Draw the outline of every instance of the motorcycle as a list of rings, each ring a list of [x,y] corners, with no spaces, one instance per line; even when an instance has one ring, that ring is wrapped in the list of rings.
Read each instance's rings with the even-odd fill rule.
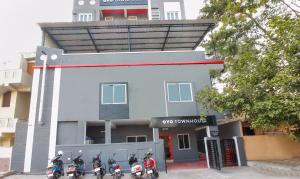
[[[159,174],[157,170],[156,163],[154,159],[152,157],[153,154],[149,152],[148,151],[145,155],[144,162],[145,173],[146,173],[148,179],[155,179],[159,177]]]
[[[64,176],[63,161],[59,158],[61,158],[63,154],[62,151],[58,151],[58,155],[53,158],[50,162],[47,167],[47,178],[50,179],[57,179],[62,176]]]
[[[79,152],[80,154],[72,160],[72,164],[69,164],[68,167],[67,172],[67,176],[71,179],[77,179],[81,176],[84,176],[85,175],[84,162],[81,158],[82,156],[82,151],[80,150]],[[68,158],[68,160],[71,160],[71,158]]]
[[[131,170],[131,177],[137,179],[141,179],[143,174],[142,165],[141,166],[138,162],[138,160],[135,155],[135,154],[131,154],[128,161],[129,161],[129,163]]]
[[[115,154],[114,152],[113,157],[108,159],[109,171],[110,173],[113,177],[113,179],[122,179],[120,178],[124,175],[123,174],[121,170],[121,168],[119,164],[117,164],[116,160],[112,159],[115,157],[116,153]]]
[[[100,153],[96,155],[97,156],[93,158],[93,163],[94,175],[97,176],[97,179],[103,179],[104,175],[105,177],[106,172],[106,168],[105,163],[104,165],[101,161],[101,151]]]

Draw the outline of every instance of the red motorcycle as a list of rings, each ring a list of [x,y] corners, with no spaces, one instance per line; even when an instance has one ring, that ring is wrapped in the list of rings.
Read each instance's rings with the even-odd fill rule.
[[[153,154],[149,152],[148,151],[145,155],[144,160],[144,165],[145,171],[147,178],[148,179],[155,179],[159,177],[159,174],[157,169],[155,160],[152,157]]]

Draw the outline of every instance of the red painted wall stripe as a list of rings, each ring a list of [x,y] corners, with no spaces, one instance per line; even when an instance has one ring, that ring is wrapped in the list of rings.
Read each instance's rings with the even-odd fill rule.
[[[49,69],[56,68],[80,68],[99,67],[120,67],[125,66],[123,67],[138,66],[154,66],[173,65],[197,65],[216,64],[224,64],[224,60],[202,60],[200,61],[196,61],[178,62],[161,62],[143,63],[129,63],[111,64],[83,64],[65,65],[47,65],[48,70]],[[41,65],[37,66],[35,66],[32,68],[39,69],[43,68],[43,66]]]

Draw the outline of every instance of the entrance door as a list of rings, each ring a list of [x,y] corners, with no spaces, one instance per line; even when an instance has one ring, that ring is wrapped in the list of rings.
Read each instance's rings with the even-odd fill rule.
[[[164,141],[164,148],[166,160],[173,160],[172,144],[172,135],[170,134],[160,134],[160,139],[163,139]]]

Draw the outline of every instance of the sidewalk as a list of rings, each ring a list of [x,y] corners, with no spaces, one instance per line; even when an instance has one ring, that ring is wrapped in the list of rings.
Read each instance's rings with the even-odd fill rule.
[[[248,161],[248,166],[252,167],[253,168],[259,172],[264,173],[269,175],[282,176],[291,176],[295,177],[300,178],[300,158],[294,158],[296,159],[284,160],[264,161]]]
[[[299,177],[283,177],[271,176],[267,174],[263,174],[256,171],[253,168],[249,167],[235,167],[233,168],[225,168],[220,171],[209,169],[199,169],[187,170],[189,169],[181,170],[173,170],[168,172],[167,174],[163,172],[160,175],[159,179],[295,179]],[[15,175],[13,176],[7,177],[7,179],[45,179],[45,175]],[[90,175],[83,178],[81,179],[93,179],[96,177],[91,175]],[[124,178],[123,176],[122,179],[131,179],[130,175],[127,174]],[[107,175],[104,179],[111,179],[112,177]]]

